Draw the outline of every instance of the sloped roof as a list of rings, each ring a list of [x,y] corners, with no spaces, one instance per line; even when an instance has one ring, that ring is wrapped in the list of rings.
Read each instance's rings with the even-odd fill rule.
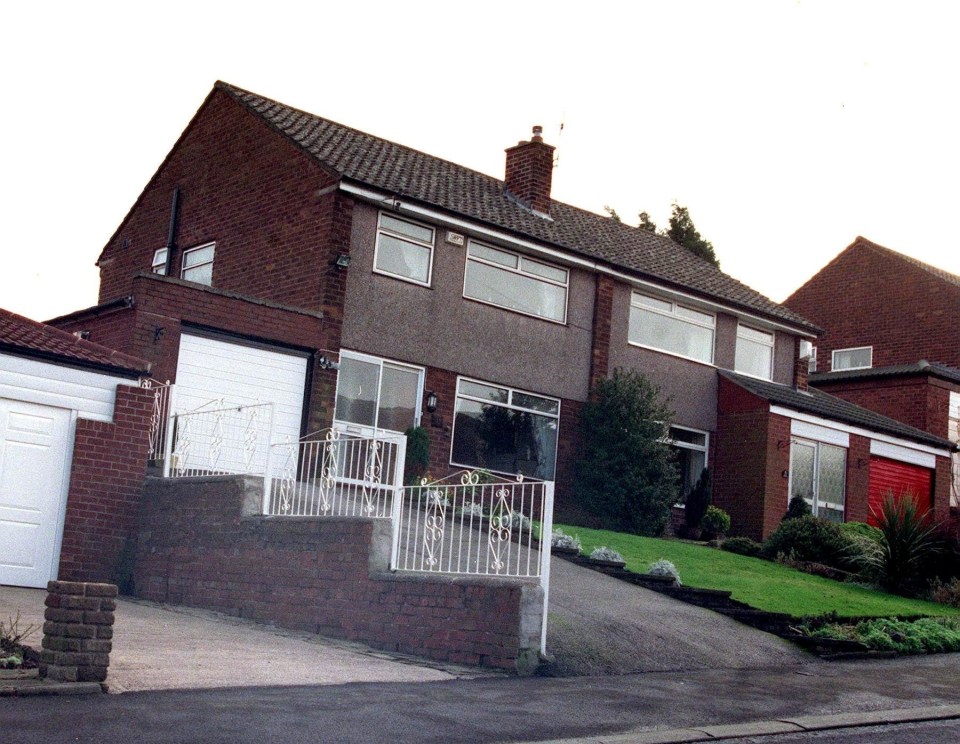
[[[537,215],[506,191],[503,181],[465,167],[310,114],[219,81],[214,88],[222,90],[339,177],[522,236],[595,260],[640,278],[647,278],[817,334],[820,329],[794,312],[727,275],[665,237],[556,201],[551,201],[549,220]]]
[[[960,287],[960,276],[951,273],[898,252],[892,249],[880,245],[859,235],[848,248],[860,245],[877,253],[903,261],[922,270],[940,280],[953,286]]]
[[[813,388],[803,391],[787,386],[720,369],[719,374],[759,397],[782,407],[869,430],[890,435],[942,449],[954,450],[957,446],[946,440]]]
[[[98,344],[78,338],[68,332],[54,328],[0,308],[0,351],[22,356],[37,358],[69,365],[95,369],[127,377],[138,377],[148,374],[151,364],[145,360],[119,352]]]
[[[834,371],[810,374],[810,384],[840,381],[921,375],[930,375],[946,380],[960,383],[960,369],[939,363],[932,363],[922,360],[918,363],[902,365],[893,365],[882,367],[875,367],[867,369]]]

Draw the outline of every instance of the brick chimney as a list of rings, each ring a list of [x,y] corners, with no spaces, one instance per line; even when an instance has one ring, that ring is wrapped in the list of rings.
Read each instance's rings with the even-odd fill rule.
[[[507,190],[523,202],[527,203],[535,210],[546,214],[549,213],[553,165],[553,155],[555,148],[543,142],[542,126],[533,126],[531,141],[521,141],[516,146],[506,149],[506,160],[505,183]]]

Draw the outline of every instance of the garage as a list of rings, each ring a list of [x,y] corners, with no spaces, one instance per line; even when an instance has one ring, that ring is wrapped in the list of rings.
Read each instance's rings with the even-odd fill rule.
[[[274,404],[273,441],[285,441],[287,436],[296,441],[300,437],[308,359],[307,354],[256,344],[246,344],[217,337],[185,332],[181,336],[176,377],[176,413],[182,413],[200,408],[222,398],[226,407],[270,402]]]
[[[111,429],[119,386],[136,386],[138,378],[148,372],[149,363],[88,342],[61,331],[0,309],[0,502],[0,585],[43,587],[60,572],[61,552],[74,560],[76,539],[86,539],[94,524],[88,519],[83,525],[69,522],[70,507],[83,511],[88,508],[82,497],[73,502],[73,491],[93,494],[104,504],[113,488],[97,475],[98,469],[87,467],[79,474],[73,469],[77,432],[94,426],[102,447]],[[113,467],[112,457],[122,454],[111,450],[99,454],[100,471]]]
[[[933,467],[927,467],[926,463],[908,462],[903,460],[871,454],[870,461],[870,476],[868,502],[868,524],[877,526],[877,519],[875,515],[879,514],[884,498],[892,492],[896,501],[908,494],[912,496],[921,512],[933,510]]]

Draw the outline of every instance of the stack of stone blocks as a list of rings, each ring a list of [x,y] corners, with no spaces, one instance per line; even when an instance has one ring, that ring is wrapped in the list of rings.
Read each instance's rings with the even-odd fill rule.
[[[46,603],[44,633],[39,671],[40,676],[51,680],[71,682],[102,682],[106,679],[112,642],[114,617],[118,587],[112,584],[57,581],[49,581]]]

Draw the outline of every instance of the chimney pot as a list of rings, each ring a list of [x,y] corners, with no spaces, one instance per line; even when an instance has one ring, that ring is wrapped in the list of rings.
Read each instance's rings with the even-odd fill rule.
[[[539,142],[543,142],[542,134],[543,130],[542,126],[538,125],[534,125],[532,128],[532,141]]]

